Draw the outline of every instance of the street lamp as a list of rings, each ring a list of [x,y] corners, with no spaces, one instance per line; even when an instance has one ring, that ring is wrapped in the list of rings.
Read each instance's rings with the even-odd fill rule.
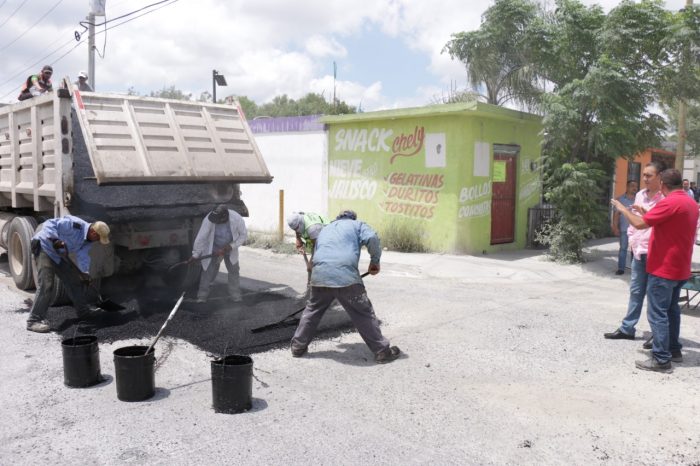
[[[213,82],[213,103],[216,103],[216,88],[217,84],[220,86],[227,86],[227,83],[224,75],[220,74],[219,74],[217,70],[213,70],[212,72]]]

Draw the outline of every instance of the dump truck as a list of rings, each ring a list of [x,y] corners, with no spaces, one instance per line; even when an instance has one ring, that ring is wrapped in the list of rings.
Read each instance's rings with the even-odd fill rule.
[[[78,216],[88,221],[103,220],[111,227],[111,241],[108,246],[96,245],[91,250],[91,276],[97,278],[144,272],[157,274],[167,270],[169,266],[190,256],[194,239],[204,216],[218,204],[225,204],[243,216],[248,216],[248,211],[240,196],[239,183],[270,183],[272,179],[238,103],[229,105],[80,91],[65,84],[55,92],[14,104],[0,107],[0,247],[7,250],[10,273],[17,287],[26,290],[35,287],[36,273],[30,248],[31,237],[46,219],[68,215]],[[61,284],[56,282],[54,303],[66,299]]]

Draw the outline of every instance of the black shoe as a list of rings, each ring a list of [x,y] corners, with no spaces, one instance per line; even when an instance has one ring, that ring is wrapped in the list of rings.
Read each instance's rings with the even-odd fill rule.
[[[618,269],[615,273],[615,275],[620,275],[624,274],[624,270],[620,269]]]
[[[297,358],[301,357],[307,353],[308,349],[308,347],[301,347],[292,345],[291,348],[291,352],[293,357]]]
[[[652,356],[650,359],[642,361],[635,361],[635,365],[638,369],[651,371],[662,372],[667,372],[672,370],[672,366],[670,361],[665,363],[661,363]]]
[[[683,361],[683,356],[681,351],[679,350],[677,351],[673,351],[671,352],[672,358],[671,356],[671,361],[675,363],[682,363]]]
[[[643,349],[652,349],[653,345],[653,335],[652,335],[642,344]]]
[[[611,333],[604,333],[604,338],[608,339],[612,339],[616,340],[619,339],[634,340],[635,338],[634,334],[630,335],[626,334],[618,329],[617,330]]]
[[[379,364],[385,364],[391,362],[395,360],[400,356],[401,352],[399,348],[395,346],[390,347],[381,351],[375,355],[375,362]]]

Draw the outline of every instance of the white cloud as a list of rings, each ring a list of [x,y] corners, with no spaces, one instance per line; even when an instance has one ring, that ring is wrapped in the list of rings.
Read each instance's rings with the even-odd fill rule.
[[[430,102],[433,95],[448,91],[455,82],[462,87],[466,84],[463,65],[440,53],[451,34],[478,27],[481,14],[493,1],[487,0],[342,0],[305,0],[297,3],[280,0],[180,0],[144,16],[107,31],[106,57],[96,59],[96,84],[99,91],[125,92],[130,86],[143,93],[171,86],[199,95],[203,91],[211,91],[211,70],[216,69],[226,76],[229,86],[218,91],[220,97],[231,94],[246,95],[261,103],[283,93],[296,98],[310,91],[328,89],[329,57],[349,57],[345,41],[373,27],[401,40],[411,49],[429,59],[428,71],[436,78],[431,86],[416,89],[415,94],[388,99],[385,92],[393,86],[377,75],[361,76],[357,82],[342,81],[335,84],[340,98],[354,105],[361,103],[364,110]],[[87,43],[68,53],[77,43],[72,39],[74,30],[84,31],[78,23],[85,18],[88,2],[67,2],[0,54],[0,101],[13,101],[24,78],[46,63],[54,64],[55,76],[76,76],[78,71],[87,69]],[[0,30],[0,47],[10,42],[34,23],[37,11],[28,4]],[[107,20],[142,7],[144,2],[135,0],[116,0],[107,3]],[[20,0],[9,0],[0,10],[0,22],[19,4]],[[685,0],[667,1],[667,8],[676,10],[684,5]],[[586,0],[586,4],[600,3],[607,9],[619,2]],[[397,64],[408,77],[411,73],[411,64]],[[96,37],[97,48],[102,49],[104,34]]]
[[[348,54],[346,48],[344,47],[333,38],[328,38],[321,35],[315,35],[306,40],[306,51],[314,57],[321,58],[330,56],[333,57],[344,57]]]

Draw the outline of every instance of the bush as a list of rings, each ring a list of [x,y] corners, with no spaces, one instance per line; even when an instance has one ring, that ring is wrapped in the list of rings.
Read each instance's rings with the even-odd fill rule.
[[[388,249],[403,252],[426,252],[428,249],[424,241],[424,233],[422,228],[418,227],[413,223],[407,221],[397,220],[393,220],[384,226],[381,235],[381,239],[382,245]]]
[[[272,252],[286,254],[296,254],[295,244],[283,241],[281,241],[274,236],[257,233],[250,233],[249,231],[248,237],[244,245],[250,247],[254,248],[271,250]]]

